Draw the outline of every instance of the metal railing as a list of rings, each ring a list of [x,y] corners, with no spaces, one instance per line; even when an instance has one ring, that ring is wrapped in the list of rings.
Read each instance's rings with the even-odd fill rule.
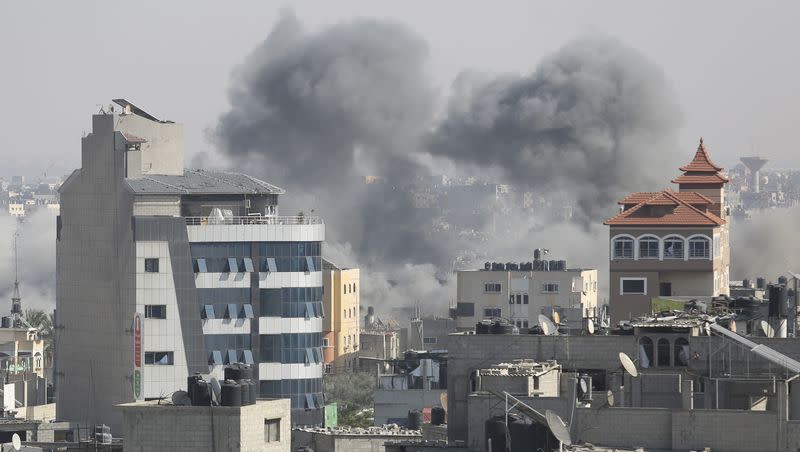
[[[220,218],[218,217],[185,217],[186,224],[191,226],[210,225],[306,225],[323,224],[322,218],[315,216],[310,216],[306,215],[300,216],[257,216],[232,216]]]

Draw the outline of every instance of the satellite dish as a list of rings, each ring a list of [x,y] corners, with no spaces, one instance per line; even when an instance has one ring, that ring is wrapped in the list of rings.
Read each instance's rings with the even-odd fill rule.
[[[731,319],[729,324],[729,328],[733,333],[737,332],[736,321],[733,319]]]
[[[638,371],[634,363],[628,355],[620,351],[619,355],[619,359],[623,367],[628,374],[632,377],[638,377]]]
[[[188,392],[180,390],[173,392],[172,397],[171,397],[173,405],[180,406],[191,406],[191,400],[189,396]]]
[[[592,319],[588,319],[587,322],[587,329],[589,334],[592,335],[595,333],[595,327],[594,323]]]
[[[212,401],[219,405],[220,405],[221,401],[221,386],[219,382],[215,377],[210,377],[210,383],[212,391]]]
[[[581,378],[579,379],[580,389],[582,394],[586,394],[588,391],[588,387],[587,382],[585,378]]]
[[[774,330],[770,324],[766,321],[765,320],[761,320],[760,325],[762,330],[766,336],[770,338],[774,337]]]
[[[571,435],[564,422],[557,414],[550,410],[546,410],[545,415],[546,421],[549,428],[557,440],[566,445],[572,445]]]
[[[613,407],[615,402],[614,395],[614,393],[610,390],[608,390],[607,393],[607,398],[606,398],[608,406],[609,406]]]
[[[20,436],[16,433],[14,433],[12,437],[12,444],[13,450],[18,451],[22,450],[21,449],[21,441]]]
[[[552,317],[552,321],[556,324],[560,324],[561,322],[560,314],[556,311],[554,309]]]
[[[540,314],[538,318],[539,324],[542,330],[545,335],[554,335],[558,333],[556,325],[549,319],[544,315]]]

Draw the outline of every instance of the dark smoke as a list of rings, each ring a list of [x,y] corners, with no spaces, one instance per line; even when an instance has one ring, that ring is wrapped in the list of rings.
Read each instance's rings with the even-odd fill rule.
[[[602,227],[588,227],[615,213],[614,200],[626,191],[666,186],[675,165],[663,165],[676,150],[675,137],[679,114],[662,72],[637,52],[608,37],[596,34],[574,41],[543,61],[532,75],[492,77],[465,73],[458,77],[442,120],[433,119],[440,100],[429,73],[429,54],[425,41],[402,25],[387,21],[359,20],[337,24],[315,32],[306,32],[293,15],[287,13],[236,72],[230,92],[231,110],[222,115],[215,131],[216,140],[239,169],[262,177],[289,190],[282,202],[284,215],[312,208],[327,221],[327,255],[342,265],[360,265],[365,303],[400,307],[418,300],[441,307],[456,295],[449,271],[457,253],[482,248],[494,259],[529,259],[532,247],[550,247],[586,266],[605,264],[607,246]],[[542,194],[556,193],[576,201],[574,213],[583,226],[557,229],[587,236],[541,244],[542,237],[561,237],[541,229],[542,220],[516,212],[517,233],[495,235],[489,243],[458,239],[452,234],[434,233],[431,226],[439,213],[434,209],[414,209],[409,188],[421,178],[436,173],[485,176]],[[364,184],[364,176],[379,176],[379,183]],[[595,242],[597,249],[585,248]]]
[[[638,52],[607,36],[594,34],[576,40],[544,59],[535,72],[526,76],[487,77],[469,73],[462,74],[456,82],[445,118],[428,140],[431,153],[481,168],[498,168],[509,177],[511,183],[540,190],[561,190],[571,194],[577,207],[574,212],[586,224],[599,221],[614,212],[608,208],[622,195],[635,190],[650,190],[665,186],[676,166],[674,156],[682,150],[687,160],[692,150],[676,148],[676,133],[680,114],[662,71]]]

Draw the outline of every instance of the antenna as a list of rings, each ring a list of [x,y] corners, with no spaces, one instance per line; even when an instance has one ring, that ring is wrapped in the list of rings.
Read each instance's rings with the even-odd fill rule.
[[[15,274],[14,287],[12,297],[12,306],[11,310],[12,318],[12,326],[16,328],[22,327],[21,315],[22,316],[21,298],[18,279],[18,242],[19,232],[14,232],[14,264]]]
[[[542,330],[545,335],[554,335],[559,334],[556,325],[549,319],[545,315],[539,314],[538,321],[540,326]]]
[[[634,363],[628,355],[620,351],[619,355],[619,359],[622,366],[628,374],[632,377],[638,377],[639,373]]]
[[[546,410],[545,415],[546,421],[549,428],[557,440],[566,446],[572,445],[571,435],[564,422],[557,414],[550,410]]]

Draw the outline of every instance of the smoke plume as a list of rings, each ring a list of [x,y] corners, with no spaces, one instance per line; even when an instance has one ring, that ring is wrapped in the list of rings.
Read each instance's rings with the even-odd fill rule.
[[[17,240],[19,279],[23,310],[30,308],[42,309],[49,313],[55,306],[55,270],[56,266],[55,251],[55,223],[56,212],[42,208],[31,213],[20,223],[16,218],[6,215],[0,215],[0,275],[4,275],[3,284],[0,288],[0,315],[10,315],[14,276],[14,233],[20,233]]]
[[[778,276],[785,275],[790,271],[800,274],[800,242],[797,238],[796,225],[800,223],[800,207],[794,207],[790,209],[779,209],[760,211],[753,211],[751,219],[734,221],[731,225],[731,271],[730,276],[732,280],[748,279],[753,280],[758,277],[764,277],[769,281],[777,281]]]
[[[295,17],[287,13],[234,74],[230,91],[230,110],[222,115],[213,133],[218,143],[238,168],[288,189],[281,203],[282,214],[312,209],[326,220],[326,255],[337,264],[362,268],[362,301],[377,305],[409,305],[417,301],[442,307],[455,296],[451,271],[458,256],[472,255],[474,268],[481,260],[529,260],[533,247],[549,247],[585,266],[606,265],[607,249],[603,227],[590,226],[615,213],[614,201],[626,191],[651,189],[667,184],[666,164],[674,153],[679,116],[674,97],[659,69],[637,52],[604,35],[591,35],[575,40],[548,57],[528,76],[491,76],[465,72],[456,79],[447,102],[435,89],[430,73],[427,43],[407,27],[388,21],[356,20],[313,31],[306,31]],[[473,176],[513,185],[516,196],[529,189],[539,196],[558,195],[573,202],[573,219],[583,226],[546,225],[540,212],[522,211],[499,201],[480,206],[477,198],[441,190],[434,206],[416,206],[414,197],[428,176],[444,173],[450,176]],[[456,231],[452,223],[442,227],[441,217],[457,211],[470,222],[483,215],[483,223]],[[440,105],[446,105],[442,118],[434,115]]]

